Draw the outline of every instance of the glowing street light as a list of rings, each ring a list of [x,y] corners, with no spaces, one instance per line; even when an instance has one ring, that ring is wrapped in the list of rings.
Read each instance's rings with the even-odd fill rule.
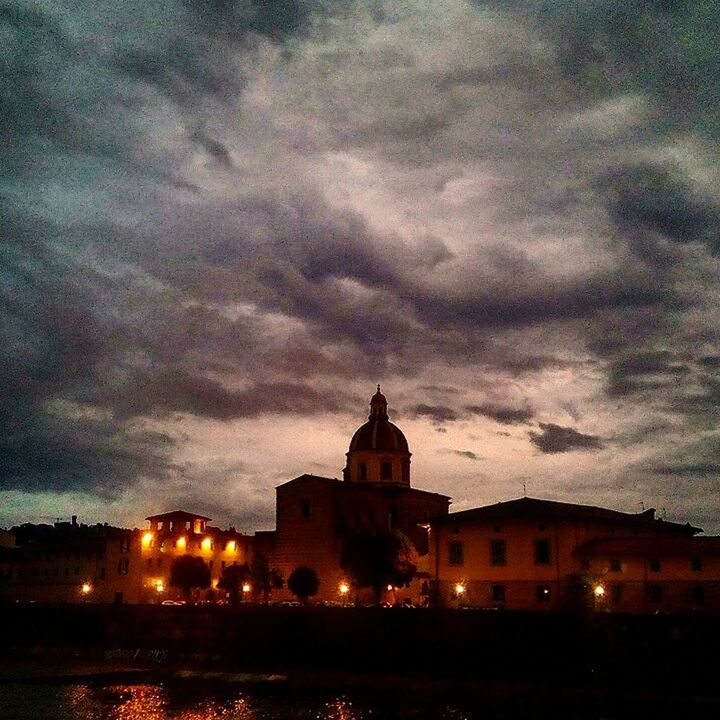
[[[596,585],[593,590],[594,594],[597,599],[602,599],[605,595],[605,588],[601,585]]]
[[[389,584],[388,584],[386,588],[387,591],[389,592],[393,590],[393,585]]]
[[[349,588],[348,584],[344,582],[340,584],[338,589],[339,589],[340,594],[344,596],[348,594],[350,588]]]
[[[91,583],[87,582],[86,582],[82,584],[81,589],[82,594],[86,596],[90,594],[92,591],[92,587]]]
[[[456,595],[460,596],[464,594],[465,592],[465,586],[461,583],[457,583],[455,586],[455,591]]]
[[[242,592],[245,594],[249,593],[251,591],[252,587],[249,583],[246,583],[242,585]]]
[[[163,593],[165,589],[164,581],[160,579],[159,579],[155,581],[155,588],[157,593]]]

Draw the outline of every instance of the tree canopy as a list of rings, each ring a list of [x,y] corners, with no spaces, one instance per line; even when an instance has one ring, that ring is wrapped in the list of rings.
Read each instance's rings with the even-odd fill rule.
[[[288,587],[293,594],[296,595],[303,604],[307,603],[308,598],[317,594],[319,587],[319,581],[316,571],[304,565],[293,570],[288,580]]]
[[[231,604],[235,605],[238,602],[240,590],[243,584],[249,581],[251,577],[251,573],[250,568],[246,562],[240,565],[231,565],[224,568],[217,586],[228,593]]]
[[[416,551],[409,539],[398,531],[374,531],[363,530],[350,535],[346,540],[341,559],[341,566],[348,574],[354,585],[359,588],[368,587],[372,588],[375,594],[376,602],[379,602],[382,591],[388,585],[400,587],[409,585],[416,572]]]
[[[210,586],[211,578],[210,570],[208,566],[202,558],[186,555],[184,555],[173,560],[170,570],[170,586],[180,588],[187,599],[190,595],[192,588],[206,589]]]
[[[261,553],[257,553],[253,559],[250,571],[255,588],[258,593],[262,595],[263,603],[267,605],[269,600],[270,595],[273,589],[281,589],[284,584],[284,579],[282,574],[279,570],[269,567],[267,557]]]

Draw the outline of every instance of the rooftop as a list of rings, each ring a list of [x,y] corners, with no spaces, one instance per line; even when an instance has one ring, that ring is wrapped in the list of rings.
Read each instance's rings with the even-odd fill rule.
[[[664,530],[694,534],[702,530],[689,525],[663,521],[655,518],[655,510],[651,508],[639,513],[628,513],[595,506],[584,505],[526,497],[453,513],[433,521],[438,524],[452,524],[456,523],[516,520],[525,521],[553,521],[572,520],[599,521],[611,523],[621,523],[662,524]]]

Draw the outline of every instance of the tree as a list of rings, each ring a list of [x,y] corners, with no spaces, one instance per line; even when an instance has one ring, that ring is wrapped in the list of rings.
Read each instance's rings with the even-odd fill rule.
[[[398,531],[383,531],[375,532],[363,530],[350,535],[346,540],[341,559],[341,567],[348,573],[355,587],[370,587],[374,590],[376,604],[379,604],[382,591],[388,585],[400,587],[409,585],[416,572],[416,551],[409,539]]]
[[[229,596],[231,605],[237,605],[239,598],[242,585],[249,581],[251,574],[250,569],[246,562],[240,565],[231,565],[224,568],[218,583],[218,588],[226,591]]]
[[[181,589],[186,599],[190,598],[191,590],[194,588],[206,589],[210,586],[211,578],[210,569],[202,558],[186,555],[177,558],[172,562],[170,570],[170,586]]]
[[[273,589],[281,589],[284,584],[284,579],[282,574],[279,570],[270,568],[266,556],[261,553],[257,553],[253,559],[250,571],[253,579],[253,583],[258,593],[262,593],[263,602],[266,606],[268,604],[270,595]]]
[[[319,580],[316,572],[311,568],[303,566],[295,568],[289,577],[288,582],[288,587],[293,594],[300,600],[304,606],[307,602],[308,598],[317,594],[319,587]]]

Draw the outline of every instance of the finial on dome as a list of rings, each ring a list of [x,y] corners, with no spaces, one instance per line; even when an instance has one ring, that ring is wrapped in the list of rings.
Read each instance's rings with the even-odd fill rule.
[[[369,417],[371,419],[378,418],[387,419],[387,400],[381,392],[379,383],[378,385],[376,394],[372,397],[370,402],[371,410]]]

